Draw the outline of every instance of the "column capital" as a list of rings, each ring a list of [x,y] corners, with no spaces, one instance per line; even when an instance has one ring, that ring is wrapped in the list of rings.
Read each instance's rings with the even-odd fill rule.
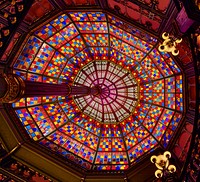
[[[0,80],[2,88],[0,91],[0,102],[5,103],[12,103],[17,101],[21,99],[25,91],[25,84],[22,78],[16,75],[12,74],[0,74]]]

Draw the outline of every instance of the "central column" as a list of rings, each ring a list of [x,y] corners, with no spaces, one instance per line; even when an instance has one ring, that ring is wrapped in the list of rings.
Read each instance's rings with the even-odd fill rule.
[[[9,74],[8,75],[4,74],[5,75],[0,75],[0,82],[1,86],[0,93],[0,102],[7,103],[12,103],[22,98],[30,97],[47,96],[53,96],[51,95],[58,96],[63,96],[76,95],[80,96],[89,95],[98,95],[100,91],[100,89],[96,87],[78,86],[71,86],[65,83],[59,84],[44,83],[25,80],[18,76],[17,75]]]
[[[87,95],[92,94],[90,95],[95,95],[99,94],[100,90],[100,89],[96,87],[78,86],[71,86],[65,83],[59,84],[54,84],[38,82],[29,81],[25,80],[24,82],[25,84],[25,88],[24,97],[44,96],[53,95],[59,96],[78,95]]]
[[[70,94],[71,90],[69,85],[65,84],[55,84],[47,83],[37,82],[29,81],[25,80],[24,82],[25,84],[25,88],[23,97],[27,97],[42,96],[52,96],[50,95],[59,96],[66,96]]]
[[[99,95],[101,92],[101,88],[97,86],[93,87],[81,86],[71,86],[71,95],[89,95],[87,94],[94,95]]]

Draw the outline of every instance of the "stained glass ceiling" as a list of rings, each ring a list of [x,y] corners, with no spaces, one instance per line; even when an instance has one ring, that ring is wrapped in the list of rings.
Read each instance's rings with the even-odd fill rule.
[[[55,84],[64,83],[89,86],[98,83],[104,91],[98,96],[69,97],[53,96],[24,98],[13,104],[13,108],[31,139],[87,170],[124,170],[136,163],[144,156],[159,147],[167,148],[174,136],[181,120],[184,106],[183,97],[183,77],[180,68],[169,54],[164,54],[158,51],[158,40],[111,15],[100,12],[67,12],[62,15],[40,27],[36,31],[31,33],[21,50],[18,57],[13,66],[13,73],[20,75],[22,79]]]
[[[82,69],[79,72],[75,79],[74,84],[78,86],[82,85],[90,87],[99,87],[100,91],[99,95],[88,95],[84,97],[74,97],[76,104],[79,108],[84,113],[98,121],[106,123],[114,123],[122,121],[126,118],[132,114],[133,110],[137,104],[139,92],[138,86],[131,72],[116,64],[103,60],[99,61],[94,61],[89,63]]]

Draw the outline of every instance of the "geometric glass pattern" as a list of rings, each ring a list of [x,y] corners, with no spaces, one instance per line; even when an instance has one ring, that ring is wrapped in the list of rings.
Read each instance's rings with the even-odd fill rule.
[[[36,142],[67,159],[88,170],[126,170],[134,163],[138,162],[141,157],[159,147],[167,148],[174,136],[182,120],[184,108],[183,76],[180,68],[169,54],[158,52],[159,43],[156,38],[108,14],[93,11],[89,12],[84,12],[70,12],[63,14],[41,26],[34,32],[30,36],[21,49],[13,66],[13,72],[25,80],[57,84],[65,83],[75,85],[92,86],[96,84],[103,85],[104,93],[98,96],[89,95],[80,97],[76,96],[69,96],[65,97],[57,96],[35,97],[23,98],[12,105],[20,121],[31,138]]]
[[[87,95],[82,97],[74,96],[74,100],[79,107],[82,112],[95,119],[101,122],[106,122],[113,123],[122,121],[130,115],[137,104],[138,97],[138,90],[137,83],[134,78],[131,72],[118,65],[108,61],[104,60],[100,61],[94,61],[89,63],[80,70],[77,75],[74,81],[74,85],[82,85],[92,87],[98,86],[101,90],[98,95]]]

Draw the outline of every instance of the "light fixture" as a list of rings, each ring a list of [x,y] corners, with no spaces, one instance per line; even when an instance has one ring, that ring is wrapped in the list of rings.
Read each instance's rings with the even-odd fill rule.
[[[158,50],[161,52],[170,52],[173,54],[171,55],[177,56],[179,54],[179,50],[176,49],[176,45],[180,43],[182,40],[182,38],[179,39],[174,37],[174,36],[169,35],[168,33],[164,32],[162,35],[162,37],[164,40],[162,44],[158,47]]]
[[[152,163],[156,163],[155,164],[158,169],[155,172],[155,176],[158,178],[166,177],[167,176],[171,174],[169,173],[174,173],[176,171],[176,167],[173,165],[169,165],[169,158],[171,158],[171,153],[169,151],[165,151],[163,155],[159,155],[157,156],[153,155],[150,159]]]
[[[199,0],[195,0],[195,4],[198,8],[200,11],[200,4]]]

